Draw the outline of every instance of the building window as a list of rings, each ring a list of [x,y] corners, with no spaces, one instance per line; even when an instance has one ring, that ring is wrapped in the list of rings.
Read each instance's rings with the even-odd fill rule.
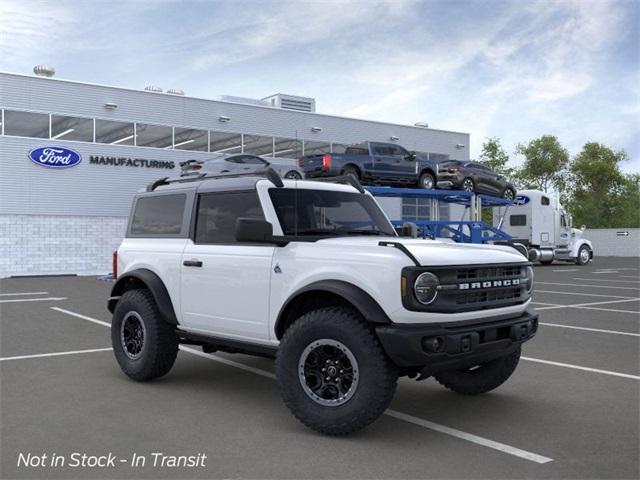
[[[56,115],[52,115],[51,120],[51,139],[55,139],[88,142],[93,142],[93,119]]]
[[[98,143],[125,145],[134,145],[134,123],[96,119],[95,124],[95,141]]]
[[[49,139],[49,114],[4,110],[4,134],[11,136],[19,136]]]
[[[277,137],[274,140],[274,157],[295,158],[302,156],[302,141],[293,139]]]
[[[159,195],[139,198],[136,203],[131,226],[131,234],[142,236],[152,236],[161,235],[174,236],[179,235],[181,231],[186,198],[186,194],[174,194],[170,195]]]
[[[236,223],[238,218],[263,218],[262,208],[256,192],[246,192],[222,193],[201,195],[198,204],[195,239],[196,244],[232,244],[237,243],[235,236],[236,230]]]
[[[246,153],[261,156],[261,155],[268,156],[273,156],[273,137],[254,135],[249,135],[245,134],[243,137],[243,152]]]
[[[206,130],[202,130],[183,128],[176,127],[174,131],[174,149],[182,150],[201,151],[208,152],[208,133]]]
[[[326,153],[330,152],[331,148],[330,143],[326,142],[319,142],[315,141],[305,140],[304,143],[304,155],[313,155]]]
[[[414,198],[402,198],[402,216],[403,220],[415,222],[416,221],[430,220],[430,199]]]
[[[446,154],[430,153],[428,153],[428,159],[437,163],[445,161],[450,159],[450,156]]]
[[[215,153],[234,154],[241,153],[242,149],[242,136],[241,134],[225,132],[218,132],[210,131],[210,152]]]
[[[163,148],[171,148],[173,139],[173,131],[172,127],[137,123],[136,126],[136,146]]]

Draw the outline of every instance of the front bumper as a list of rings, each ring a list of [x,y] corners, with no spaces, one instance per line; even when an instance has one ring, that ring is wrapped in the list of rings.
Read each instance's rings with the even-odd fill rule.
[[[514,352],[523,343],[535,336],[538,328],[538,314],[533,310],[528,310],[522,314],[512,318],[460,326],[453,324],[427,325],[412,326],[395,324],[381,326],[376,328],[377,335],[387,354],[398,367],[421,370],[422,378],[443,371],[471,367]]]

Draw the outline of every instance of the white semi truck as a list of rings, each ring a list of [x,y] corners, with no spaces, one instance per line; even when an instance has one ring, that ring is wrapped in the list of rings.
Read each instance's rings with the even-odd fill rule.
[[[584,225],[580,229],[572,228],[572,217],[566,212],[558,200],[541,191],[533,190],[519,191],[513,205],[493,209],[493,223],[512,237],[512,243],[524,245],[528,251],[529,261],[551,264],[554,260],[575,262],[580,265],[585,265],[593,259],[593,248],[591,242],[583,237]]]

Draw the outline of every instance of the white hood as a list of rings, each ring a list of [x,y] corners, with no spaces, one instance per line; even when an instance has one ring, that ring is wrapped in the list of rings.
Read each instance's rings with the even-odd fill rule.
[[[344,237],[324,239],[318,242],[344,245],[346,247],[357,247],[384,248],[377,245],[382,241],[402,243],[423,266],[469,265],[528,262],[523,256],[510,246],[487,245],[454,243],[447,241],[393,237],[365,236],[360,237]]]

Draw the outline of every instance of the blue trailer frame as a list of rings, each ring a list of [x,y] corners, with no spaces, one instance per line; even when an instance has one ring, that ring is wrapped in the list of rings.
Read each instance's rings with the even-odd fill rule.
[[[466,220],[457,221],[425,220],[413,222],[417,225],[419,236],[423,238],[432,238],[443,237],[450,238],[459,243],[472,243],[479,244],[499,241],[504,242],[509,241],[512,237],[502,230],[479,220]],[[478,204],[480,209],[486,207],[509,206],[513,202],[502,198],[470,192],[451,190],[433,190],[409,188],[377,187],[378,186],[366,187],[374,197],[401,198],[424,198],[462,205],[473,210]],[[401,220],[392,219],[393,226],[401,226],[407,223]],[[471,217],[477,216],[471,213]]]

